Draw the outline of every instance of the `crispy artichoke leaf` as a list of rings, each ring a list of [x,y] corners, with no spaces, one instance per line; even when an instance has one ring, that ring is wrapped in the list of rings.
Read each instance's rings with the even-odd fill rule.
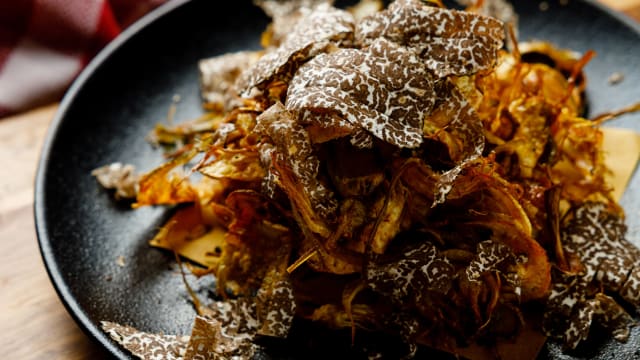
[[[425,136],[437,136],[437,134],[430,134],[427,130],[427,123],[432,124],[439,132],[443,130],[451,134],[455,140],[454,144],[448,143],[450,155],[457,164],[481,156],[484,149],[485,141],[483,124],[474,108],[458,86],[453,82],[449,80],[438,81],[436,88],[438,99],[433,112],[425,120]]]
[[[232,218],[228,225],[225,239],[226,245],[223,251],[223,258],[218,274],[218,292],[224,292],[227,280],[232,280],[239,283],[241,287],[234,289],[235,293],[250,294],[260,287],[264,277],[272,264],[287,256],[290,250],[291,233],[288,228],[278,222],[280,211],[262,195],[252,190],[236,190],[229,194],[225,200],[226,205],[230,212]]]
[[[408,189],[398,182],[396,185],[390,188],[384,198],[384,205],[381,212],[376,212],[373,217],[377,216],[381,218],[375,229],[375,233],[371,242],[371,250],[377,254],[383,254],[389,245],[401,230],[402,223],[405,217],[407,205],[407,199],[410,195]]]
[[[358,133],[363,131],[353,124],[346,120],[338,113],[328,113],[324,114],[316,112],[310,109],[304,109],[300,112],[299,121],[304,124],[309,134],[311,142],[315,144],[319,143],[323,143],[350,135],[354,139],[358,137]],[[355,141],[355,143],[362,144],[360,147],[370,148],[371,146],[366,143],[369,139],[363,139],[365,141]]]
[[[438,82],[437,91],[439,100],[434,111],[425,122],[425,135],[430,136],[426,130],[428,124],[435,124],[437,129],[443,129],[452,134],[453,138],[457,140],[455,144],[448,144],[450,154],[456,163],[454,167],[441,174],[434,189],[434,206],[444,202],[458,176],[466,168],[473,165],[475,160],[482,155],[484,149],[485,141],[483,126],[475,110],[454,83],[448,80]]]
[[[179,166],[187,164],[196,154],[195,150],[191,149],[145,174],[141,178],[139,182],[139,190],[137,196],[136,201],[132,206],[135,208],[146,205],[171,205],[197,201],[199,195],[188,179],[174,170]]]
[[[504,144],[498,146],[495,150],[496,154],[507,153],[505,154],[513,153],[517,155],[518,175],[524,178],[531,178],[547,146],[550,132],[546,115],[546,104],[542,102],[536,97],[514,100],[508,105],[508,112],[517,125],[517,129],[515,130],[511,139]]]
[[[296,191],[291,191],[292,201],[300,200],[296,204],[300,212],[309,207],[306,203],[310,204],[312,212],[316,212],[324,219],[331,217],[337,209],[337,202],[332,191],[322,184],[318,177],[320,162],[313,149],[307,132],[296,120],[292,113],[286,109],[281,103],[276,103],[258,117],[255,132],[268,136],[276,150],[274,155],[280,156],[293,177],[291,187],[297,188],[298,183],[302,188],[301,194]],[[281,170],[280,183],[285,178]]]
[[[223,250],[226,232],[221,226],[209,226],[203,217],[200,207],[195,205],[179,208],[173,216],[162,227],[156,234],[149,244],[156,247],[167,249],[173,251],[190,260],[207,268],[215,267],[220,262],[220,254],[215,251],[216,247]]]
[[[214,160],[198,168],[198,171],[205,175],[215,179],[227,179],[251,182],[259,182],[265,177],[265,170],[261,165],[258,152],[247,150],[237,150],[233,151],[227,150],[214,151]]]

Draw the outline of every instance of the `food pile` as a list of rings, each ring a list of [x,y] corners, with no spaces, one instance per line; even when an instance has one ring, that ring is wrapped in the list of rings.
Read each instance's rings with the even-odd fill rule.
[[[177,205],[175,213],[151,243],[181,252],[185,243],[204,242],[204,250],[191,258],[190,270],[198,276],[216,276],[218,297],[209,303],[194,299],[198,313],[190,336],[153,335],[107,321],[102,324],[112,337],[141,358],[158,351],[168,358],[201,359],[250,358],[259,351],[261,337],[286,338],[295,321],[308,321],[325,326],[328,331],[349,330],[354,338],[367,333],[382,333],[404,345],[401,356],[412,357],[421,344],[455,354],[470,346],[492,347],[518,338],[527,327],[575,349],[586,337],[595,322],[621,341],[627,339],[634,320],[627,309],[640,306],[640,251],[625,240],[624,214],[606,183],[599,123],[582,118],[585,81],[582,69],[593,54],[580,55],[542,43],[515,43],[506,51],[505,24],[493,17],[443,7],[438,1],[396,0],[383,10],[342,10],[320,1],[292,2],[264,1],[260,4],[274,20],[261,38],[265,49],[224,55],[200,62],[206,114],[198,119],[173,126],[158,125],[150,138],[167,149],[168,161],[137,179],[129,167],[105,167],[94,172],[100,181],[118,179],[107,185],[135,197],[134,206]]]

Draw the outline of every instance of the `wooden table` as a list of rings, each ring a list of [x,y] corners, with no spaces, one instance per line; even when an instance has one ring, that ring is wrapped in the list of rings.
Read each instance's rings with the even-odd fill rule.
[[[56,103],[16,116],[0,119],[0,208],[0,353],[2,358],[19,359],[106,359],[109,355],[82,332],[64,308],[50,282],[40,256],[35,233],[32,207],[33,203],[33,185],[36,166],[45,134],[57,108]],[[640,21],[640,0],[601,0],[610,6],[621,11]]]

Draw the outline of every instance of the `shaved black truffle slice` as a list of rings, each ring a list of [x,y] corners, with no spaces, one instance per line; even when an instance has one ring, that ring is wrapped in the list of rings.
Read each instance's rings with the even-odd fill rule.
[[[247,93],[254,87],[260,87],[274,80],[288,81],[303,62],[323,51],[331,44],[339,45],[344,42],[350,42],[353,35],[354,23],[353,15],[345,11],[337,9],[327,4],[321,4],[313,9],[310,13],[301,16],[292,31],[282,42],[280,46],[268,52],[255,63],[244,71],[240,77],[236,86],[243,93]]]
[[[433,244],[426,242],[416,247],[407,249],[396,261],[372,262],[367,268],[367,280],[369,285],[373,290],[389,297],[396,302],[401,303],[412,300],[419,302],[426,291],[433,291],[444,295],[449,289],[455,274],[455,269],[446,257],[442,256],[439,251]]]
[[[467,75],[492,68],[496,60],[496,53],[503,46],[504,31],[502,22],[494,18],[467,12],[428,6],[418,0],[396,0],[385,10],[362,20],[358,23],[355,35],[356,43],[364,47],[382,37],[413,49],[433,72],[440,77],[452,75]]]
[[[626,341],[629,336],[629,328],[634,325],[634,320],[626,311],[610,294],[616,294],[636,308],[640,307],[640,287],[640,250],[624,239],[626,229],[624,219],[601,202],[587,201],[573,211],[562,231],[562,241],[568,252],[575,254],[584,266],[584,271],[577,274],[565,274],[557,272],[554,277],[554,283],[548,301],[543,323],[545,331],[550,335],[562,339],[567,347],[574,348],[589,336],[589,330],[593,322],[599,323],[613,334],[617,340]]]
[[[322,115],[328,112],[337,113],[348,122],[367,131],[377,138],[400,147],[415,148],[422,143],[423,119],[432,109],[435,103],[433,76],[420,59],[414,53],[403,47],[384,39],[375,40],[367,49],[341,49],[331,53],[318,55],[301,67],[292,80],[288,91],[286,105],[288,109],[301,112],[307,110],[303,115],[313,117],[315,112]],[[314,121],[307,118],[301,122]]]

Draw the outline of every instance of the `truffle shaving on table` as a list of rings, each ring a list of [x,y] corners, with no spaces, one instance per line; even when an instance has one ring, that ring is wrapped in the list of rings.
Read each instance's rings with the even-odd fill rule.
[[[157,125],[149,139],[167,150],[167,161],[146,174],[136,175],[128,165],[108,165],[93,172],[102,185],[134,200],[133,206],[180,205],[150,244],[173,251],[193,275],[216,277],[215,298],[194,299],[194,321],[192,334],[156,335],[105,320],[102,327],[119,343],[140,358],[211,359],[250,359],[264,349],[264,339],[287,339],[296,324],[318,324],[327,332],[348,331],[347,343],[367,334],[385,334],[391,349],[362,347],[364,356],[414,357],[420,346],[477,359],[499,356],[501,344],[543,343],[546,336],[572,350],[586,340],[595,323],[621,342],[627,339],[640,303],[640,251],[625,239],[624,214],[609,185],[602,147],[601,121],[583,118],[586,79],[583,70],[594,53],[579,54],[544,43],[504,43],[516,17],[502,2],[472,4],[465,10],[448,9],[436,0],[395,0],[386,9],[370,1],[343,11],[324,1],[257,1],[273,21],[262,35],[263,49],[223,55],[200,61],[204,116],[176,125]],[[534,51],[554,60],[552,65],[525,61]],[[500,15],[512,25],[485,14]],[[539,347],[525,355],[534,358]]]

